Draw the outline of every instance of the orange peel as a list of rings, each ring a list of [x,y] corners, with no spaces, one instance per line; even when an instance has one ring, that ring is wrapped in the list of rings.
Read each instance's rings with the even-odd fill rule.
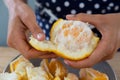
[[[69,20],[58,19],[53,25],[51,30],[50,33],[50,40],[47,40],[39,41],[32,36],[30,38],[30,42],[29,40],[30,45],[36,49],[41,51],[45,51],[52,52],[61,57],[66,59],[73,60],[79,60],[83,59],[87,57],[93,52],[97,45],[99,41],[99,37],[95,36],[95,35],[90,28],[88,23],[85,23],[81,21],[77,21]]]

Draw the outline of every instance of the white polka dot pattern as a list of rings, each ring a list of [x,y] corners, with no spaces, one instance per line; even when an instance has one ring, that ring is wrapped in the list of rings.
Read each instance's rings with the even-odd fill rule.
[[[43,30],[43,31],[46,35],[46,30],[44,29]]]
[[[43,25],[42,21],[41,23],[40,21],[39,26],[42,27]]]
[[[87,1],[91,1],[93,0],[89,0]]]
[[[103,0],[103,2],[107,2],[107,0]]]
[[[114,3],[110,2],[112,3],[109,3],[109,6],[112,7],[114,6]]]
[[[80,13],[95,14],[101,14],[112,13],[116,13],[120,12],[120,0],[36,0],[36,17],[38,24],[43,30],[43,31],[46,35],[46,40],[49,40],[49,32],[51,28],[52,23],[56,20],[58,19],[56,18],[64,18],[65,20],[65,16],[68,14],[76,14]]]
[[[45,3],[48,8],[49,6],[51,5],[47,2]]]
[[[72,9],[71,12],[71,14],[76,14],[76,10],[74,9]]]
[[[56,0],[52,0],[52,3],[56,3]]]
[[[90,14],[92,14],[92,12],[93,11],[89,10],[85,13]]]
[[[114,9],[117,11],[119,8],[119,6],[117,4]]]
[[[95,10],[96,9],[100,8],[100,6],[97,2],[94,6]]]
[[[49,29],[49,25],[47,23],[45,26],[46,29]]]
[[[79,5],[80,8],[84,8],[85,6],[85,4],[81,2]]]
[[[110,8],[108,5],[107,10],[111,10],[111,6]]]
[[[47,35],[46,40],[49,40],[49,37]]]
[[[59,6],[57,6],[56,9],[57,12],[60,12],[61,11],[61,7]]]
[[[106,14],[106,10],[104,9],[100,12],[104,14],[105,12]]]
[[[65,7],[69,7],[70,3],[67,1],[65,1],[64,4]]]

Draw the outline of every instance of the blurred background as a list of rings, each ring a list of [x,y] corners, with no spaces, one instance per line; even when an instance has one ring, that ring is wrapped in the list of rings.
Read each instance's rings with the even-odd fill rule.
[[[7,42],[6,38],[7,40],[7,35],[8,21],[8,11],[4,3],[4,0],[0,0],[0,46],[7,46],[6,40]],[[34,10],[34,1],[36,0],[28,0],[28,4],[30,5],[33,10]]]

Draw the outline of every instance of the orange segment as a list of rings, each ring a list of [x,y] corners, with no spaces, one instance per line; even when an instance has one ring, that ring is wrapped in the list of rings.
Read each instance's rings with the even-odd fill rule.
[[[31,63],[26,59],[22,56],[21,56],[15,60],[14,61],[10,63],[10,68],[11,72],[15,72],[16,73],[20,76],[21,80],[29,80],[27,78],[26,67],[33,67],[32,63]]]
[[[52,59],[49,64],[49,67],[52,74],[53,75],[56,77],[58,77],[62,80],[65,78],[63,77],[67,75],[67,70],[63,64],[59,61],[56,59]]]
[[[109,80],[108,76],[104,73],[98,71],[92,68],[84,68],[80,70],[80,77],[81,79],[79,80]]]

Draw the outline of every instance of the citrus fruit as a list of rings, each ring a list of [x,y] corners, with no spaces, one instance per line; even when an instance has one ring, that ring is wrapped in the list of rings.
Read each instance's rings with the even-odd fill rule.
[[[53,25],[50,32],[50,40],[47,40],[39,41],[32,36],[30,37],[30,41],[28,42],[32,45],[31,46],[38,50],[43,51],[45,51],[52,52],[61,57],[66,59],[73,60],[79,60],[83,59],[87,57],[93,52],[97,45],[99,41],[99,37],[95,36],[95,35],[90,28],[88,23],[85,23],[81,21],[77,21],[69,20],[58,19]]]

